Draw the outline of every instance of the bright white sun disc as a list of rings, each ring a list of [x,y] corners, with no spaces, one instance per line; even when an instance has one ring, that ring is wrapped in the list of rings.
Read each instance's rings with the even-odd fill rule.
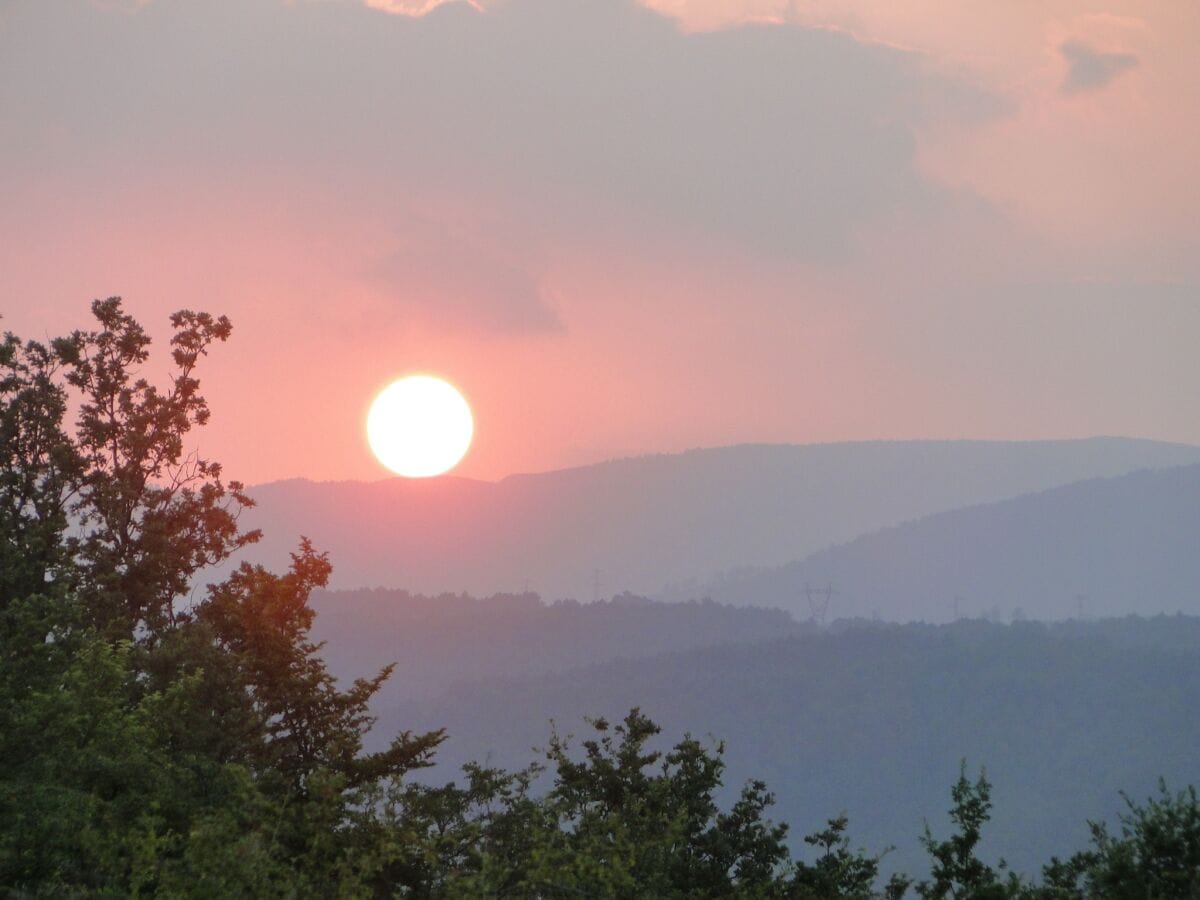
[[[412,478],[435,476],[447,472],[459,463],[469,448],[474,429],[471,411],[463,395],[448,382],[430,375],[412,375],[396,381],[383,390],[372,403],[367,419],[367,436],[370,447],[382,464],[399,475]]]

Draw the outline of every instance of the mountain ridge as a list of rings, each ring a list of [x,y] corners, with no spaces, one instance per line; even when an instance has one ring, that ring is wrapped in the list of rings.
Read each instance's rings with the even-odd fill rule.
[[[809,612],[798,601],[805,585],[832,585],[838,593],[831,609],[840,615],[863,616],[877,612],[893,622],[917,619],[944,621],[957,612],[964,615],[1012,615],[1016,609],[1033,618],[1138,613],[1200,612],[1200,465],[1195,464],[1084,480],[991,503],[940,512],[868,533],[779,567],[709,584],[698,592],[723,603],[778,606],[804,618]]]
[[[445,727],[449,736],[423,780],[442,785],[471,759],[510,769],[535,760],[555,727],[559,734],[582,733],[584,716],[617,719],[637,705],[673,740],[686,733],[726,746],[725,794],[730,799],[747,778],[762,778],[778,800],[770,815],[790,823],[793,844],[833,815],[849,814],[851,840],[874,850],[896,843],[886,867],[918,872],[923,854],[918,840],[923,819],[944,834],[949,790],[964,759],[972,775],[984,766],[994,787],[994,814],[980,849],[986,859],[1006,858],[1020,871],[1087,842],[1087,820],[1114,822],[1123,809],[1120,790],[1137,799],[1152,793],[1159,775],[1175,787],[1200,778],[1194,747],[1200,739],[1200,618],[1184,616],[1135,617],[1087,622],[997,624],[965,620],[950,625],[880,624],[666,652],[652,656],[594,663],[558,672],[552,677],[524,673],[450,685],[437,697],[379,707],[379,729]]]
[[[592,599],[626,590],[653,596],[667,584],[694,581],[737,566],[780,566],[836,542],[929,513],[999,499],[1099,475],[1118,474],[1139,468],[1200,462],[1200,448],[1133,439],[1103,438],[1056,442],[862,442],[808,445],[753,444],[629,458],[553,472],[515,475],[494,483],[458,478],[364,482],[276,482],[247,488],[259,505],[243,515],[244,526],[262,528],[265,539],[242,557],[272,567],[286,566],[300,534],[308,535],[334,562],[333,588],[394,587],[425,593],[466,591],[477,595],[534,590],[546,598]]]
[[[550,476],[655,460],[750,450],[758,450],[917,445],[977,445],[1008,446],[1110,442],[1194,451],[1200,457],[1200,444],[1116,435],[1101,435],[1081,437],[1034,439],[945,438],[897,439],[887,438],[799,443],[750,441],[733,444],[691,447],[676,451],[660,451],[606,458],[587,463],[533,471],[512,472],[495,479],[480,478],[449,473],[431,478],[407,479],[400,476],[387,476],[371,479],[340,478],[322,479],[292,476],[247,484],[249,490],[292,484],[325,485],[377,485],[394,482],[423,482],[453,481],[482,485],[500,485],[513,480]]]

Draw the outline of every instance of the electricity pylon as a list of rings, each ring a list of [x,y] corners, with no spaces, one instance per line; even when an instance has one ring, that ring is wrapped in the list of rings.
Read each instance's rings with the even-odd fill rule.
[[[819,627],[824,625],[831,598],[837,593],[829,582],[825,588],[814,588],[806,582],[804,592],[810,606],[811,618]]]

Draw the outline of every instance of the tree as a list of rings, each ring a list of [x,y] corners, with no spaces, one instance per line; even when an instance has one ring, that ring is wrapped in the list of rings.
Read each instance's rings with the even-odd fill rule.
[[[69,558],[61,538],[67,527],[67,505],[80,478],[82,463],[62,428],[68,399],[59,377],[61,362],[57,349],[37,342],[22,343],[16,336],[6,332],[0,346],[0,608],[6,608],[18,599],[46,592],[48,583],[60,575]]]
[[[957,832],[943,841],[935,840],[927,824],[921,842],[932,858],[931,880],[918,882],[916,892],[926,900],[998,900],[1018,895],[1020,884],[1015,875],[1003,880],[996,871],[977,857],[976,851],[982,832],[982,827],[988,820],[991,807],[991,786],[982,770],[974,785],[968,780],[964,761],[957,781],[952,789],[953,806],[949,813],[952,821],[957,827]],[[999,868],[1005,868],[1002,860]]]
[[[79,394],[80,408],[73,449],[81,469],[70,508],[83,533],[67,542],[75,561],[78,591],[90,621],[111,638],[136,636],[144,643],[152,642],[183,615],[177,603],[187,594],[197,573],[259,538],[257,532],[241,533],[237,526],[238,511],[252,504],[239,482],[222,483],[220,465],[185,449],[185,438],[193,427],[205,425],[211,415],[194,370],[213,343],[227,340],[233,328],[227,318],[185,310],[172,314],[171,354],[175,369],[164,392],[138,374],[149,358],[150,339],[140,324],[123,310],[118,297],[92,303],[98,329],[77,332],[53,343],[68,385]]]
[[[467,871],[450,882],[450,896],[526,896],[677,897],[783,896],[788,854],[783,840],[787,829],[762,817],[773,800],[760,781],[747,784],[729,811],[720,810],[714,797],[724,768],[721,745],[711,751],[689,736],[664,753],[649,746],[661,729],[635,708],[616,726],[603,719],[589,720],[596,736],[582,742],[583,758],[576,758],[568,739],[553,733],[546,755],[554,783],[543,797],[531,801],[528,786],[543,771],[539,765],[512,776],[474,767],[474,779],[488,778],[499,806],[478,822],[480,854]]]
[[[848,900],[869,900],[878,896],[875,887],[878,878],[881,855],[871,856],[862,850],[852,851],[846,832],[849,820],[843,815],[829,820],[825,829],[807,835],[804,839],[805,843],[820,849],[822,853],[813,864],[797,863],[790,896],[804,900],[820,900],[824,898],[844,898]],[[906,876],[894,875],[887,883],[884,896],[888,898],[902,898],[911,882]]]
[[[131,894],[156,892],[250,894],[327,896],[362,885],[380,865],[365,804],[389,782],[426,763],[442,734],[399,735],[386,752],[363,754],[363,736],[373,723],[367,703],[391,670],[340,690],[309,639],[309,593],[327,579],[330,563],[305,540],[283,576],[244,564],[193,605],[184,605],[200,573],[258,538],[238,528],[238,514],[252,503],[238,482],[223,483],[220,465],[186,449],[187,435],[210,418],[195,372],[202,356],[232,333],[228,319],[185,310],[171,316],[173,373],[164,391],[139,374],[150,357],[150,338],[114,297],[91,304],[97,327],[43,344],[5,335],[0,352],[0,759],[0,884],[22,891]],[[79,411],[73,430],[63,423],[73,405]]]
[[[1143,806],[1122,795],[1128,810],[1120,819],[1120,837],[1112,835],[1104,823],[1091,823],[1092,847],[1064,861],[1054,859],[1045,869],[1045,897],[1094,898],[1101,900],[1191,898],[1200,896],[1200,802],[1194,785],[1173,795],[1160,779],[1158,796],[1149,798]]]
[[[307,539],[302,539],[300,551],[292,556],[291,570],[282,577],[245,563],[223,583],[215,587],[197,613],[197,622],[209,627],[217,646],[238,661],[245,696],[265,730],[264,756],[256,762],[288,778],[294,790],[305,791],[307,780],[317,771],[333,772],[345,779],[348,786],[355,787],[421,766],[442,737],[440,731],[416,737],[404,732],[387,751],[362,756],[362,737],[376,721],[367,708],[370,699],[392,672],[391,665],[370,679],[357,679],[347,692],[340,690],[319,655],[320,646],[307,639],[315,615],[307,601],[312,590],[326,584],[331,568],[326,555],[317,553]]]

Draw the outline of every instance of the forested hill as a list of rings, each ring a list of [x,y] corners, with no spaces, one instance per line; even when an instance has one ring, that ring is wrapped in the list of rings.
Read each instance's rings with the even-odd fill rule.
[[[1141,468],[1200,463],[1200,447],[1116,438],[1035,442],[877,442],[792,446],[751,445],[627,459],[573,469],[512,477],[493,483],[454,478],[325,483],[290,481],[261,485],[250,490],[260,505],[242,518],[243,525],[263,528],[265,540],[249,555],[275,569],[284,568],[301,533],[332,555],[334,587],[395,587],[427,593],[535,590],[545,598],[592,599],[597,572],[604,596],[626,590],[653,595],[669,583],[683,583],[734,568],[780,566],[835,543],[914,518],[962,506],[995,501],[1092,477],[1117,475]]]
[[[664,604],[627,594],[596,603],[559,602],[545,606],[534,594],[500,595],[477,599],[466,595],[423,596],[396,590],[375,590],[315,592],[311,601],[317,615],[312,634],[327,644],[322,652],[334,674],[346,681],[395,662],[395,674],[382,688],[377,706],[440,693],[456,682],[520,674],[548,673],[583,665],[722,644],[753,642],[812,630],[783,611],[733,607],[707,602]]]
[[[448,780],[462,761],[485,757],[498,766],[523,764],[534,746],[546,746],[552,717],[563,731],[581,732],[583,715],[617,717],[637,705],[674,735],[689,731],[726,740],[729,790],[751,777],[762,777],[779,798],[774,815],[793,824],[793,838],[831,815],[848,812],[854,843],[877,849],[896,843],[888,865],[916,869],[922,860],[917,841],[923,819],[945,834],[946,785],[956,777],[963,758],[973,769],[984,764],[994,785],[995,815],[982,843],[984,855],[1027,868],[1087,842],[1086,819],[1114,819],[1123,808],[1118,790],[1144,800],[1160,775],[1177,786],[1200,780],[1200,618],[1163,617],[1083,623],[997,625],[974,620],[943,626],[862,625],[844,630],[621,660],[546,676],[499,678],[459,685],[432,700],[381,707],[380,731],[445,726],[450,736],[429,779]]]
[[[891,621],[946,621],[955,615],[1010,617],[1015,610],[1043,619],[1083,615],[1174,612],[1200,613],[1200,464],[1081,482],[1001,502],[942,513],[865,536],[780,568],[709,585],[696,591],[728,603],[773,605],[791,609],[801,618],[810,615],[804,585],[835,587],[830,612],[842,616],[879,616]]]

